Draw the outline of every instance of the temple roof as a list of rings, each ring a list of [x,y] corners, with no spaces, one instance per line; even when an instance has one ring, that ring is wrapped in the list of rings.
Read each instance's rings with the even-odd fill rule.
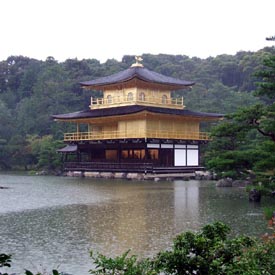
[[[76,152],[78,148],[77,145],[66,145],[65,147],[57,150],[57,152],[64,153],[71,153]]]
[[[132,105],[128,106],[124,106],[111,108],[87,110],[71,113],[55,115],[52,115],[53,118],[59,120],[72,120],[103,117],[113,116],[126,115],[138,113],[143,111],[147,111],[153,113],[172,115],[186,116],[202,118],[206,118],[221,119],[224,115],[222,114],[199,112],[183,109],[174,109],[157,107],[151,106]]]
[[[82,82],[79,84],[84,87],[99,88],[104,88],[104,87],[116,84],[122,84],[134,79],[135,78],[148,83],[163,85],[168,86],[175,90],[178,89],[182,89],[195,84],[195,82],[192,82],[178,79],[171,77],[166,76],[149,70],[143,67],[135,66],[120,72],[105,77],[97,78],[98,79]]]

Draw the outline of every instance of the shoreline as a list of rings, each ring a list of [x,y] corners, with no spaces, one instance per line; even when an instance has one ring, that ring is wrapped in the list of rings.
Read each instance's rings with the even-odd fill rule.
[[[178,179],[189,180],[193,179],[198,180],[215,180],[214,176],[209,172],[207,171],[197,171],[190,173],[168,173],[162,174],[146,173],[135,173],[113,172],[97,172],[69,171],[64,173],[63,172],[63,176],[74,177],[94,178],[115,179],[139,180],[151,180],[155,181],[164,180],[171,180]]]

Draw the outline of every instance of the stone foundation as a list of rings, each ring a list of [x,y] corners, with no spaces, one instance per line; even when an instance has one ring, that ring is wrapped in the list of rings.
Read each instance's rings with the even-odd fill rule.
[[[94,178],[115,179],[141,180],[152,180],[156,181],[163,180],[170,180],[179,179],[187,181],[191,179],[202,180],[213,180],[213,176],[211,179],[211,174],[207,172],[201,172],[203,171],[192,173],[182,173],[160,174],[153,174],[135,173],[113,172],[94,172],[84,171],[86,172],[80,171],[69,171],[65,173],[65,176],[76,177]]]

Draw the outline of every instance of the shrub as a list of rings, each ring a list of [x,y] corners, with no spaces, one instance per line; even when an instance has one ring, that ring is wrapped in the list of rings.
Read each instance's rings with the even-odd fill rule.
[[[155,267],[158,272],[163,272],[166,274],[174,274],[185,275],[189,274],[204,275],[218,275],[227,274],[227,269],[233,263],[235,258],[241,256],[244,250],[252,246],[254,243],[253,239],[246,237],[240,237],[230,240],[226,239],[230,230],[227,226],[219,222],[217,222],[211,225],[206,225],[199,233],[187,232],[179,235],[174,239],[174,244],[171,250],[160,252],[155,259]]]
[[[231,239],[227,238],[230,231],[229,227],[220,222],[204,226],[200,232],[186,232],[179,235],[175,238],[171,249],[159,252],[154,258],[138,259],[137,255],[130,255],[130,250],[119,256],[113,258],[97,253],[91,252],[91,258],[96,266],[89,273],[93,275],[155,275],[159,274],[174,275],[241,275],[275,275],[275,239],[267,237],[262,240],[252,238],[245,236],[239,236]],[[0,254],[0,267],[10,267],[11,255]],[[63,274],[53,269],[52,274],[57,275]],[[27,270],[24,275],[33,275],[33,272]],[[9,275],[5,274],[0,273],[0,275]],[[40,273],[35,275],[42,275]]]

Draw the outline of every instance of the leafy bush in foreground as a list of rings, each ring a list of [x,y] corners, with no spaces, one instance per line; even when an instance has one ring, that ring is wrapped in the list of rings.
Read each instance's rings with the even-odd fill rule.
[[[230,228],[221,222],[217,222],[212,224],[204,226],[200,232],[186,232],[179,235],[175,238],[171,249],[160,252],[153,258],[138,259],[137,255],[130,255],[128,251],[121,255],[113,258],[100,254],[91,252],[91,257],[94,264],[94,268],[90,270],[90,274],[95,275],[155,275],[159,274],[176,275],[194,275],[254,275],[275,275],[275,242],[274,238],[267,238],[263,240],[256,239],[245,236],[241,236],[229,239],[228,235]],[[0,267],[9,266],[10,260],[10,255],[5,255],[8,257],[0,257]],[[54,275],[63,274],[53,269],[52,274]],[[30,271],[26,271],[25,275],[34,275]]]
[[[264,274],[275,274],[274,258],[275,254],[275,245],[274,241],[264,242],[258,241],[252,238],[244,236],[228,239],[229,227],[219,222],[217,222],[211,225],[207,225],[198,233],[187,232],[180,235],[175,238],[173,246],[171,250],[160,252],[155,259],[154,263],[157,271],[167,274],[174,274],[185,275],[189,274],[204,275],[211,275]]]
[[[0,254],[0,267],[8,267],[12,266],[10,265],[11,261],[11,255],[4,254]],[[1,273],[0,271],[0,275],[7,275],[7,273]]]

